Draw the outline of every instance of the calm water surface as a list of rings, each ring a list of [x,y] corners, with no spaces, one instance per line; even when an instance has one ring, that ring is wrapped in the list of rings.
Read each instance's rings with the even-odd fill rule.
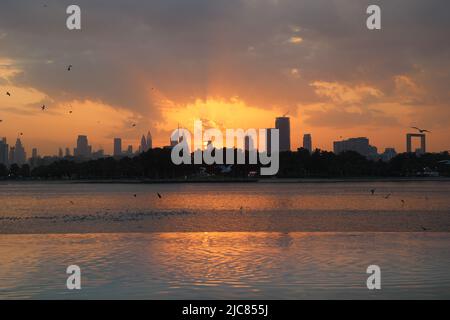
[[[431,298],[450,299],[450,232],[416,231],[419,224],[427,226],[448,225],[450,184],[446,183],[329,183],[325,184],[265,184],[173,185],[0,184],[0,281],[0,298],[53,299],[106,298],[169,299],[257,299],[261,298],[288,299],[337,298],[350,299]],[[410,232],[391,230],[387,232],[359,231],[370,225],[364,223],[373,216],[382,216],[381,228],[389,224],[389,216],[409,226]],[[82,270],[82,291],[70,291],[65,288],[67,265],[78,264]],[[374,292],[366,289],[366,267],[372,264],[380,265],[382,272],[382,290]],[[287,231],[279,219],[300,229],[305,222],[318,231],[314,232]],[[94,223],[96,232],[71,233],[72,227],[82,231]],[[344,223],[348,218],[355,231],[345,230]],[[237,232],[239,224],[247,224],[248,230]],[[179,232],[177,228],[184,223],[189,232]],[[374,184],[377,190],[374,196],[367,194]],[[229,223],[223,233],[217,224]],[[331,225],[333,232],[320,232]],[[155,197],[155,192],[161,192],[163,199]],[[119,231],[105,233],[102,228]],[[258,230],[262,225],[271,232]]]

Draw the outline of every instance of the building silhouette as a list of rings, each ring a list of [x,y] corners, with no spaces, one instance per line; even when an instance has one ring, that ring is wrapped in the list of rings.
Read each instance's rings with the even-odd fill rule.
[[[120,138],[114,138],[114,141],[113,154],[115,157],[120,156],[122,156],[122,139]]]
[[[71,156],[70,152],[70,148],[66,147],[65,151],[65,155],[66,157],[70,157]]]
[[[90,158],[92,155],[92,147],[88,144],[88,140],[87,136],[83,135],[79,135],[77,139],[77,146],[74,150],[74,155],[75,157],[79,157]]]
[[[304,134],[303,139],[303,148],[307,150],[311,153],[312,153],[312,138],[311,134]]]
[[[92,158],[95,159],[99,159],[104,158],[104,150],[102,149],[100,149],[92,153]]]
[[[267,154],[271,154],[272,149],[271,132],[274,129],[272,128],[267,128],[266,131],[265,145],[265,149]]]
[[[17,138],[16,143],[14,147],[11,147],[9,154],[9,164],[13,164],[22,165],[26,163],[26,153],[21,141],[20,138]]]
[[[411,153],[412,151],[412,138],[416,137],[419,138],[420,138],[420,142],[421,146],[418,150],[417,148],[415,153],[420,154],[426,153],[426,135],[422,133],[408,133],[406,136],[406,145],[407,143],[406,149],[408,153]]]
[[[131,145],[129,145],[126,152],[126,155],[130,157],[133,156],[133,146]]]
[[[346,151],[353,151],[358,153],[368,158],[374,159],[378,157],[377,148],[369,144],[369,139],[365,137],[361,137],[357,138],[351,138],[346,140],[338,141],[333,142],[333,149],[335,154],[339,154]]]
[[[33,148],[32,151],[32,159],[37,159],[38,157],[38,150],[37,148]]]
[[[146,138],[145,135],[142,135],[140,147],[140,152],[144,152],[148,151],[148,150],[153,148],[152,143],[152,137],[150,131],[148,131],[147,136]]]
[[[275,128],[279,130],[279,151],[281,152],[286,151],[290,151],[291,147],[290,138],[290,118],[285,116],[281,117],[277,117],[275,123]]]
[[[8,156],[9,146],[7,143],[6,137],[3,137],[0,141],[0,164],[2,164],[6,166],[8,165]]]
[[[385,148],[385,150],[381,155],[381,159],[386,162],[388,162],[397,155],[395,148]]]

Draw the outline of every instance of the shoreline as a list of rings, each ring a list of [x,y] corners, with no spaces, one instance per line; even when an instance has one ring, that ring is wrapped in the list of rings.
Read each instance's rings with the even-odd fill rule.
[[[224,183],[269,183],[267,184],[276,183],[345,183],[349,182],[360,183],[383,182],[450,182],[450,177],[358,177],[356,178],[268,178],[234,179],[197,179],[193,180],[185,179],[108,179],[77,179],[73,180],[65,179],[30,179],[0,180],[0,184],[17,183],[51,183],[74,184],[190,184],[203,183],[207,184]]]

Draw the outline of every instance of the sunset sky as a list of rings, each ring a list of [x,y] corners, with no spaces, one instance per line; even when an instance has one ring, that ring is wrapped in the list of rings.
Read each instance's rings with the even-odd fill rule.
[[[365,136],[381,151],[386,147],[394,147],[401,152],[405,151],[405,135],[412,125],[432,130],[427,142],[430,151],[450,150],[450,2],[434,0],[361,1],[357,0],[107,0],[41,0],[1,0],[0,5],[0,120],[0,135],[13,144],[20,131],[28,154],[34,146],[43,154],[56,154],[60,146],[73,148],[78,134],[86,134],[95,150],[101,147],[111,154],[113,137],[122,137],[124,146],[132,143],[137,149],[141,135],[151,130],[156,147],[168,144],[170,132],[179,124],[191,129],[194,120],[201,119],[218,128],[265,128],[274,126],[274,118],[290,112],[292,149],[299,147],[304,133],[312,133],[314,147],[331,150],[333,141],[342,138]],[[69,31],[66,27],[66,6],[75,3],[82,8],[82,31]],[[366,28],[366,9],[369,4],[379,4],[382,10],[382,31],[371,31]],[[71,63],[72,71],[65,70]],[[44,103],[47,111],[40,110]]]

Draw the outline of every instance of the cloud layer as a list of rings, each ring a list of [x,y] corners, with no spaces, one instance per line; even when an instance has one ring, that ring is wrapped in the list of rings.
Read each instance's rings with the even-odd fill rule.
[[[46,8],[38,0],[2,0],[0,14],[0,63],[0,84],[0,88],[15,87],[38,91],[39,102],[61,105],[75,101],[93,101],[127,113],[122,125],[125,129],[130,121],[144,121],[146,126],[162,125],[167,121],[164,110],[194,103],[199,99],[231,100],[237,97],[247,105],[266,110],[288,110],[292,113],[298,112],[304,125],[313,128],[383,127],[388,126],[408,127],[412,124],[443,130],[450,124],[450,44],[448,40],[450,27],[450,2],[443,0],[354,1],[350,0],[166,0],[144,1],[139,0],[77,1],[82,10],[82,31],[70,31],[65,28],[65,9],[72,1],[46,1]],[[365,22],[367,5],[375,3],[382,7],[382,31],[368,31]],[[28,113],[27,106],[13,106],[16,111]],[[1,111],[13,111],[5,105],[0,104]],[[74,66],[69,75],[65,69],[70,63]],[[448,144],[440,143],[439,148],[449,148]]]

